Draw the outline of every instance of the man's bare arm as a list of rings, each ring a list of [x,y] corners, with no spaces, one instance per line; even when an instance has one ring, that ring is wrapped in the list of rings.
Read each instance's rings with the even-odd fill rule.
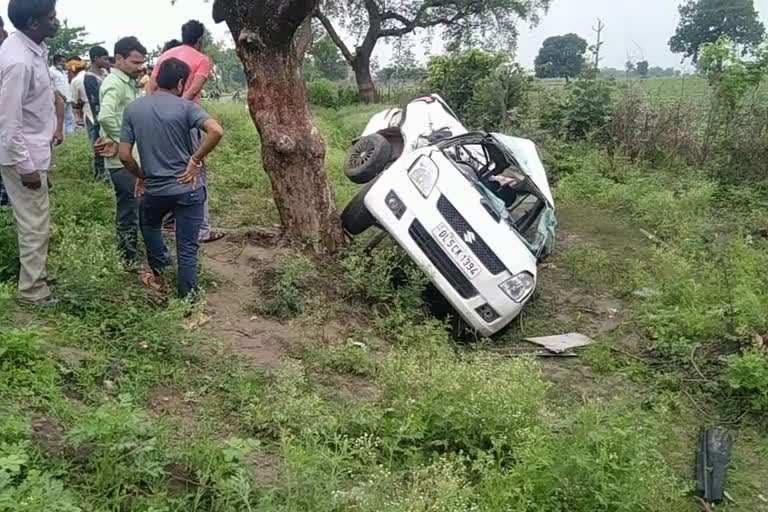
[[[203,130],[206,134],[201,145],[192,157],[194,159],[201,162],[220,142],[224,134],[223,129],[219,123],[213,119],[207,119],[203,125]]]
[[[194,100],[202,90],[204,86],[207,81],[207,78],[202,76],[195,76],[192,81],[188,88],[184,92],[182,98],[188,100]]]
[[[65,110],[65,103],[61,96],[58,92],[54,92],[54,98],[56,111],[57,123],[56,130],[53,138],[53,142],[54,146],[60,145],[63,141],[64,120]]]
[[[139,179],[143,179],[143,173],[133,156],[133,144],[120,142],[119,146],[119,150],[118,152],[120,161],[128,171]]]

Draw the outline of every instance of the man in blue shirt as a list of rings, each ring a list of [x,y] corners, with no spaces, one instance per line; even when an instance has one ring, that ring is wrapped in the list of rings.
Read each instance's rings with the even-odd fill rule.
[[[142,277],[144,283],[156,290],[163,290],[162,272],[170,264],[170,256],[162,234],[162,220],[167,213],[173,212],[176,222],[176,240],[178,260],[178,295],[184,298],[197,289],[197,255],[199,247],[198,237],[204,214],[204,205],[207,193],[206,188],[198,178],[205,157],[217,146],[223,135],[222,127],[196,104],[181,98],[190,72],[188,65],[178,59],[170,58],[162,63],[157,77],[158,91],[154,94],[140,98],[125,108],[119,151],[120,159],[127,170],[138,178],[137,193],[144,195],[142,208],[141,225],[152,273]],[[193,141],[192,134],[193,130],[202,130],[207,134],[199,148]],[[134,144],[138,145],[141,167],[132,154]]]

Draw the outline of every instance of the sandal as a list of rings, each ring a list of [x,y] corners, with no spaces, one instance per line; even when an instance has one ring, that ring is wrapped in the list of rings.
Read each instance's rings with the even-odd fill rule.
[[[223,231],[211,230],[207,236],[199,239],[199,243],[211,243],[219,240],[225,237],[227,235]]]
[[[165,284],[162,278],[155,276],[152,272],[148,271],[144,271],[139,273],[139,278],[140,282],[153,291],[163,293],[161,292],[165,292]]]

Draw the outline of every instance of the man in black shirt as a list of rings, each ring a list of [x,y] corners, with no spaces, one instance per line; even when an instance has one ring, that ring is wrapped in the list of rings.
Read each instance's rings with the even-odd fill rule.
[[[73,95],[85,103],[83,110],[91,145],[94,146],[99,137],[100,126],[98,122],[98,117],[100,110],[100,104],[99,93],[101,84],[110,68],[109,58],[107,50],[99,45],[91,48],[89,53],[91,64],[83,79],[82,90],[73,91]],[[108,181],[108,175],[106,171],[103,157],[95,155],[94,166],[94,172],[97,177],[103,177]]]

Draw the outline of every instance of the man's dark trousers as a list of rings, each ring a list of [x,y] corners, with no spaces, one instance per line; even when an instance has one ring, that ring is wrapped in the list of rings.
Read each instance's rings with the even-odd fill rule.
[[[106,180],[110,179],[108,173],[106,173],[105,168],[104,158],[94,154],[94,163],[93,168],[94,174],[97,178],[101,178]],[[90,120],[86,119],[86,125],[92,148],[98,139],[99,135],[100,127],[98,123],[92,123]]]
[[[118,248],[126,265],[132,268],[140,265],[140,255],[138,251],[138,231],[139,227],[141,198],[135,197],[137,178],[125,168],[111,169],[111,178],[115,192],[116,200],[116,224]]]
[[[202,186],[193,191],[171,196],[158,196],[146,195],[143,200],[142,211],[142,231],[146,246],[149,265],[156,276],[160,276],[170,263],[170,255],[162,234],[163,216],[172,211],[175,218],[176,244],[178,264],[178,294],[182,299],[196,290],[198,282],[198,263],[199,233],[204,217],[204,205],[207,195],[206,188]]]

